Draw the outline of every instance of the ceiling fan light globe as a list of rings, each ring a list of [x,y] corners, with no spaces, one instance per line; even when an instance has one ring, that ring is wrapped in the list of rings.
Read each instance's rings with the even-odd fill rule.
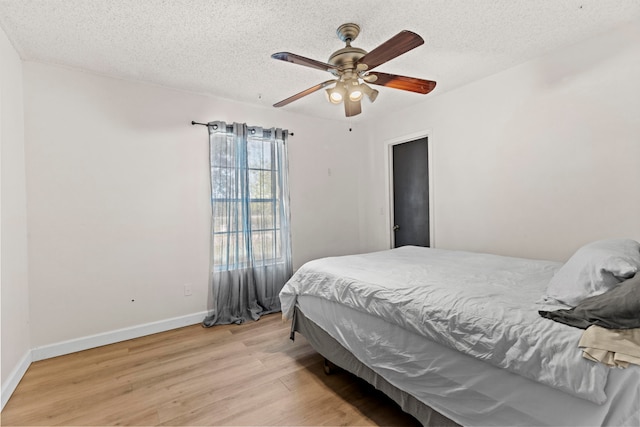
[[[353,79],[348,82],[348,91],[347,89],[348,95],[350,100],[355,102],[360,101],[363,95],[363,90],[357,79]]]
[[[361,100],[363,95],[362,91],[358,89],[354,89],[356,90],[352,90],[349,94],[349,98],[350,100],[355,102]]]
[[[334,87],[327,89],[327,96],[330,103],[335,104],[340,104],[344,98],[347,92],[346,88],[339,81]]]
[[[344,87],[343,87],[338,84],[334,87],[326,90],[329,102],[333,104],[339,104],[343,101],[344,97],[345,91]]]

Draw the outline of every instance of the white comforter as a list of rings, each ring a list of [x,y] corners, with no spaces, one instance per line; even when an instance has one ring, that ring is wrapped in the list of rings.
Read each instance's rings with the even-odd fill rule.
[[[566,326],[540,317],[537,312],[541,307],[537,303],[551,277],[561,264],[553,262],[505,257],[494,255],[408,246],[375,253],[321,259],[310,262],[301,267],[287,283],[280,293],[283,315],[291,318],[298,294],[323,298],[375,316],[504,369],[599,404],[606,400],[605,390],[608,368],[582,358],[577,346],[582,330]]]

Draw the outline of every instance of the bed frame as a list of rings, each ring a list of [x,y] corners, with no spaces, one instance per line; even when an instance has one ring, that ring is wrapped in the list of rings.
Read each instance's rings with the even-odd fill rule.
[[[304,315],[300,309],[296,306],[292,322],[290,339],[295,340],[295,332],[301,333],[316,351],[325,358],[325,373],[331,373],[331,363],[361,378],[382,392],[398,404],[402,410],[413,416],[425,426],[438,426],[455,427],[459,425],[418,400],[413,396],[397,388],[361,362],[325,331]]]

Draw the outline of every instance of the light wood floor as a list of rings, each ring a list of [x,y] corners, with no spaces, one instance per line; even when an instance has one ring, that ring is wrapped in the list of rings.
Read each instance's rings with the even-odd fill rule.
[[[288,339],[290,324],[282,322],[280,313],[262,317],[260,321],[237,325],[219,326],[207,329],[196,325],[33,363],[2,412],[1,425],[226,425],[375,425],[420,426],[416,420],[403,412],[391,401],[364,382],[341,370],[328,376],[323,373],[322,359],[299,333],[294,343]]]

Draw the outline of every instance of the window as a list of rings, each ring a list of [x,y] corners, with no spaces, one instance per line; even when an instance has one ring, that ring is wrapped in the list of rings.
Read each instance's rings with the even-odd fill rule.
[[[211,149],[212,200],[213,264],[214,270],[231,270],[255,266],[274,264],[284,262],[283,258],[281,226],[284,209],[283,203],[282,174],[287,172],[283,168],[283,144],[270,137],[271,132],[249,128],[245,142],[240,138],[230,134],[225,138],[217,138]]]

